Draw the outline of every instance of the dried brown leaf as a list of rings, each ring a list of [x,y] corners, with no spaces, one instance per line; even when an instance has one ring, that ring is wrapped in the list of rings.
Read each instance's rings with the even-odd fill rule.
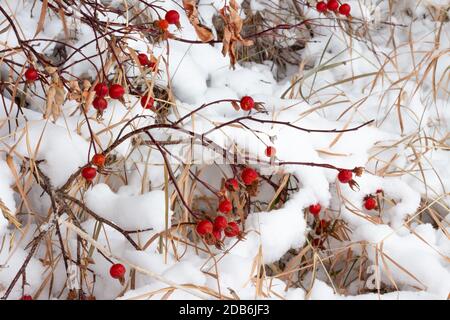
[[[199,39],[203,42],[208,42],[214,39],[211,29],[201,24],[199,20],[198,15],[197,5],[195,0],[183,0],[183,6],[185,10],[190,22],[194,28],[196,32]]]
[[[239,43],[244,46],[249,46],[253,45],[253,40],[244,39],[240,34],[243,26],[243,22],[239,15],[238,11],[239,7],[236,1],[232,0],[229,2],[230,6],[225,6],[219,11],[220,15],[224,21],[224,27],[223,44],[222,53],[224,56],[229,55],[231,65],[233,69],[237,61],[236,56],[236,45]]]

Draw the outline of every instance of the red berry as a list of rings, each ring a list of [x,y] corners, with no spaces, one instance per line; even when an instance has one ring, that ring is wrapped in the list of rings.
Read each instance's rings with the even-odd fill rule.
[[[365,199],[364,203],[364,207],[368,210],[372,210],[376,208],[377,207],[377,203],[374,197],[369,197]]]
[[[119,99],[124,95],[125,91],[125,89],[119,84],[113,84],[109,89],[109,94],[111,98],[115,99]]]
[[[198,234],[202,236],[213,232],[213,224],[211,221],[207,220],[201,220],[197,225],[196,229],[198,233]]]
[[[108,104],[107,100],[102,97],[99,96],[95,98],[92,103],[94,108],[98,110],[99,111],[103,111],[107,108]]]
[[[142,96],[140,102],[141,102],[141,106],[145,109],[153,109],[154,105],[154,98],[152,97],[148,97],[147,95],[143,95],[145,96]]]
[[[352,180],[353,174],[351,170],[349,170],[343,169],[345,170],[340,170],[338,176],[338,180],[342,183],[348,183]]]
[[[328,10],[335,11],[337,11],[339,7],[339,4],[337,0],[330,0],[327,2],[327,6]]]
[[[110,273],[111,277],[115,279],[119,279],[123,277],[125,275],[126,269],[124,265],[119,263],[117,264],[113,264],[110,269]]]
[[[315,216],[319,214],[321,210],[321,206],[318,202],[317,204],[310,205],[309,208],[309,212],[313,215]]]
[[[218,210],[223,213],[227,213],[231,211],[233,207],[231,201],[227,199],[222,199],[224,200],[220,201]]]
[[[224,230],[225,235],[228,237],[234,237],[238,235],[239,235],[240,231],[239,229],[239,225],[235,222],[230,222],[226,228]]]
[[[240,105],[242,110],[247,111],[251,110],[254,106],[254,101],[252,97],[248,96],[243,96],[240,101]]]
[[[225,183],[225,188],[230,191],[238,191],[239,189],[239,185],[238,180],[234,178],[229,178],[231,179],[227,179]]]
[[[161,20],[156,21],[156,26],[158,27],[162,30],[167,30],[169,26],[169,24],[167,20],[163,19]]]
[[[313,239],[312,243],[313,247],[322,247],[323,245],[323,240],[319,239],[321,238],[316,238],[314,239]]]
[[[31,67],[27,69],[25,73],[25,77],[27,82],[32,82],[36,81],[39,77],[39,73],[38,72],[34,67]]]
[[[97,96],[102,97],[106,96],[108,93],[108,86],[104,83],[98,83],[94,88],[94,90]]]
[[[377,188],[376,193],[383,193],[383,190],[382,189],[378,189]]]
[[[275,147],[269,146],[268,146],[265,151],[266,156],[269,157],[275,156],[276,152],[276,151]]]
[[[88,181],[92,181],[95,177],[97,173],[96,169],[93,167],[87,166],[82,169],[81,174],[84,179]]]
[[[180,17],[179,13],[175,10],[170,10],[166,13],[165,18],[165,20],[170,24],[178,24],[179,22]]]
[[[143,53],[139,53],[141,54],[138,54],[138,59],[140,64],[144,66],[149,64],[150,62],[150,61],[147,55]]]
[[[316,5],[316,7],[317,11],[322,13],[327,11],[327,4],[323,1],[319,1]]]
[[[93,157],[91,162],[98,167],[103,167],[105,163],[106,157],[102,154],[95,154]]]
[[[218,231],[225,229],[227,227],[228,223],[227,219],[223,216],[217,216],[214,221],[214,230],[220,230]]]
[[[153,71],[155,71],[156,67],[156,62],[154,61],[150,61],[148,65],[149,68]]]
[[[319,222],[319,223],[316,228],[316,230],[315,230],[317,235],[320,235],[322,232],[328,228],[329,222],[323,219],[322,218]]]
[[[22,300],[33,300],[32,296],[30,295],[24,294],[26,295],[24,295],[19,299]]]
[[[212,233],[216,240],[221,240],[222,236],[222,231],[220,230],[214,229]]]
[[[350,15],[351,8],[349,4],[346,3],[342,4],[339,8],[339,13],[343,15],[348,16]]]
[[[256,170],[247,167],[247,168],[244,169],[241,174],[241,177],[245,185],[250,185],[255,181],[257,180],[259,176]]]

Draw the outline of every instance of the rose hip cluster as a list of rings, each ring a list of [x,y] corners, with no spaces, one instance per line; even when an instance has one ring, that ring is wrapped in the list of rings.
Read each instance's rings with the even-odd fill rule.
[[[325,13],[328,11],[337,12],[342,15],[346,16],[350,16],[351,7],[349,4],[345,3],[341,4],[336,0],[330,0],[326,2],[325,1],[321,1],[317,2],[316,6],[316,10],[321,13]]]
[[[91,183],[96,176],[98,169],[102,169],[105,165],[106,161],[106,157],[105,155],[101,153],[97,153],[92,157],[91,164],[93,165],[89,165],[83,168],[81,172],[82,177],[89,183]],[[94,167],[95,165],[97,169]]]
[[[230,215],[233,210],[233,202],[226,196],[219,201],[218,210],[220,214],[216,216],[214,220],[208,218],[201,220],[197,223],[196,230],[198,234],[204,238],[206,243],[210,245],[215,245],[219,248],[223,238],[222,231],[225,236],[230,238],[242,236],[239,225],[236,221],[228,221],[233,219],[223,215]],[[242,170],[240,177],[245,186],[251,186],[257,184],[259,175],[253,168],[247,167]],[[240,186],[239,181],[235,178],[230,178],[225,181],[224,187],[229,193],[240,191]]]
[[[153,57],[149,57],[147,54],[143,53],[139,53],[138,55],[138,59],[141,66],[146,67],[152,70],[152,71],[156,71],[157,70],[156,59]],[[147,94],[143,95],[140,99],[140,103],[142,107],[141,108],[154,110],[154,98]],[[168,22],[165,20],[160,20],[158,21],[163,21]]]
[[[94,108],[101,114],[108,106],[108,102],[105,98],[109,92],[109,97],[113,99],[121,99],[125,93],[125,89],[119,84],[114,84],[109,87],[104,83],[98,83],[94,88],[96,95],[92,103]],[[143,53],[139,53],[137,57],[139,61],[140,65],[150,68],[152,71],[156,71],[156,60],[152,57],[150,58],[147,54]],[[141,106],[145,109],[154,109],[154,98],[148,95],[143,95],[140,100]]]
[[[309,213],[314,217],[314,226],[315,234],[321,237],[312,239],[312,246],[320,249],[324,248],[323,244],[331,225],[330,221],[324,219],[320,219],[320,213],[322,208],[320,203],[316,203],[309,206],[308,209]],[[337,177],[338,181],[343,184],[348,184],[352,189],[359,186],[353,178],[354,172],[357,176],[361,176],[364,168],[357,167],[352,170],[344,169],[339,170]],[[368,210],[372,210],[377,208],[377,202],[374,196],[370,195],[364,198],[364,207]],[[377,193],[382,191],[378,190]]]
[[[150,57],[146,54],[145,53],[142,53],[138,54],[138,59],[141,66],[146,67],[147,67],[153,71],[153,72],[157,70],[156,60],[154,57]],[[149,109],[155,111],[154,104],[155,100],[154,99],[151,95],[148,94],[144,95],[140,98],[140,103],[143,109]],[[166,20],[159,20],[160,22],[163,21],[168,24]]]
[[[351,170],[345,169],[341,169],[343,170],[340,170],[337,177],[340,183],[347,184],[349,184],[352,188],[352,186],[356,185],[356,183],[353,179],[353,173]],[[321,207],[320,203],[316,203],[309,206],[309,211],[313,216],[318,217],[320,213],[321,209]],[[357,172],[358,171],[362,170],[359,168],[357,168]]]
[[[110,99],[121,99],[125,93],[125,90],[122,85],[118,84],[114,84],[109,87],[104,83],[99,83],[94,87],[94,91],[96,95],[92,103],[93,107],[101,114],[106,110],[108,106],[108,102],[105,97],[109,94]]]
[[[180,28],[180,17],[179,13],[175,10],[170,10],[166,12],[164,19],[156,20],[154,24],[159,29],[164,32],[169,28],[169,25],[175,25]]]

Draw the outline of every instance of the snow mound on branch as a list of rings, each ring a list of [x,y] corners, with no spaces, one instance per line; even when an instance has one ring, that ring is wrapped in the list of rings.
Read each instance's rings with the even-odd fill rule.
[[[357,178],[360,190],[353,190],[347,185],[339,185],[341,193],[346,201],[341,205],[341,211],[344,218],[350,223],[355,226],[370,223],[364,216],[372,214],[363,208],[364,198],[368,195],[375,195],[377,190],[383,190],[385,199],[392,199],[396,202],[385,202],[385,207],[383,211],[382,219],[384,223],[390,224],[393,228],[397,228],[401,227],[407,217],[414,215],[420,204],[420,194],[409,187],[406,183],[399,179],[395,178],[384,178],[372,175],[366,171],[362,176]],[[356,215],[352,210],[359,210],[363,216]],[[387,205],[392,207],[386,208]]]
[[[379,272],[383,272],[383,279],[385,283],[393,285],[387,276],[392,275],[397,285],[404,285],[415,286],[427,291],[444,297],[448,294],[450,287],[450,271],[444,266],[446,262],[446,258],[440,254],[436,247],[435,241],[429,242],[416,236],[415,234],[409,233],[402,235],[386,225],[376,225],[364,224],[357,228],[353,233],[353,241],[365,241],[369,244],[366,248],[369,254],[369,257],[372,262],[379,261]]]
[[[126,231],[140,230],[152,228],[156,232],[161,231],[165,229],[165,195],[163,191],[157,190],[142,194],[126,193],[114,193],[108,185],[100,183],[96,185],[91,189],[86,192],[85,200],[88,207],[100,216],[113,222]],[[168,227],[170,227],[170,217],[172,213],[169,209],[169,223]]]
[[[246,222],[246,229],[249,233],[246,240],[240,243],[233,249],[233,253],[253,257],[257,254],[259,245],[261,245],[263,250],[263,259],[264,263],[271,263],[277,260],[291,248],[299,248],[304,244],[305,240],[306,223],[303,214],[303,210],[309,200],[305,192],[298,192],[293,198],[286,202],[284,207],[277,210],[255,213],[250,214]]]
[[[324,282],[320,280],[316,279],[309,295],[309,299],[314,300],[435,300],[439,299],[443,300],[447,298],[430,293],[422,291],[417,292],[413,291],[396,291],[384,294],[370,293],[358,295],[341,295],[334,293],[333,289]]]
[[[40,166],[44,173],[48,176],[55,187],[58,187],[65,183],[70,176],[82,166],[88,162],[87,156],[89,149],[89,145],[82,137],[66,128],[54,124],[46,120],[40,120],[36,121],[29,121],[22,130],[19,131],[16,149],[20,155],[36,160],[46,160]]]
[[[7,288],[21,267],[27,257],[28,253],[20,247],[11,252],[5,248],[0,251],[0,297],[4,294],[3,288]],[[44,279],[44,268],[39,260],[33,257],[29,261],[26,271],[27,283],[25,287],[25,292],[37,289]],[[22,296],[22,289],[20,285],[16,285],[11,293],[10,298],[17,299]],[[12,240],[8,235],[5,239],[6,243]]]

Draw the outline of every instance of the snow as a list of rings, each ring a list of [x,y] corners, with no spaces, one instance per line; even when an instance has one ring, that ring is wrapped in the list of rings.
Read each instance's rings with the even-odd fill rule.
[[[80,227],[124,262],[161,275],[159,279],[137,271],[134,290],[109,278],[110,261],[95,250],[89,254],[94,263],[88,266],[96,276],[94,295],[99,299],[199,299],[198,295],[179,289],[169,293],[163,278],[178,284],[201,288],[216,293],[208,298],[229,294],[229,288],[242,299],[438,299],[446,299],[450,290],[449,240],[450,174],[448,167],[448,134],[450,115],[448,106],[449,22],[439,22],[433,13],[448,9],[448,1],[396,1],[390,9],[386,1],[352,1],[352,34],[342,29],[349,26],[345,18],[325,17],[301,4],[315,34],[298,53],[302,63],[282,68],[273,61],[240,60],[233,71],[229,66],[229,58],[222,55],[222,44],[193,44],[170,39],[153,44],[142,33],[133,30],[116,51],[122,54],[122,70],[111,60],[108,81],[120,81],[124,76],[142,85],[141,69],[129,61],[128,48],[153,54],[159,61],[159,73],[145,75],[147,83],[126,94],[122,101],[108,99],[108,108],[100,118],[90,105],[84,115],[77,101],[64,101],[59,119],[43,117],[48,86],[38,82],[28,85],[20,83],[24,69],[32,62],[48,82],[43,66],[21,52],[5,55],[11,62],[0,64],[0,78],[6,84],[18,82],[17,88],[25,100],[14,99],[10,91],[2,92],[0,115],[0,200],[26,228],[18,231],[0,215],[0,236],[7,241],[0,251],[0,297],[4,293],[30,251],[29,244],[43,223],[49,225],[54,214],[51,198],[36,182],[36,165],[47,176],[54,191],[62,187],[76,171],[88,164],[95,152],[106,150],[121,138],[139,128],[162,123],[153,111],[140,108],[139,95],[149,83],[170,89],[170,111],[164,121],[175,121],[206,103],[218,101],[180,123],[181,127],[211,141],[221,148],[218,152],[197,143],[191,151],[186,144],[164,144],[168,164],[145,133],[123,141],[110,154],[112,161],[104,168],[100,168],[96,179],[89,185],[77,176],[65,192],[81,201],[98,216],[115,224],[130,236],[143,250],[136,250],[119,231],[98,222],[75,205],[69,210],[57,202],[63,218]],[[239,166],[230,167],[221,157],[222,150],[257,159],[248,165],[278,184],[285,175],[290,175],[289,191],[284,202],[268,208],[277,190],[260,180],[259,194],[250,199],[258,204],[247,210],[243,238],[225,239],[222,249],[207,246],[195,235],[192,217],[179,198],[179,191],[200,215],[215,216],[217,195],[193,177],[206,181],[213,190],[219,190],[223,179],[239,175]],[[313,274],[310,268],[302,280],[306,286],[286,288],[286,283],[270,273],[261,278],[264,295],[258,296],[255,277],[261,263],[274,272],[309,245],[314,236],[313,219],[306,208],[317,203],[322,205],[321,219],[340,221],[348,228],[348,239],[328,238],[325,250],[308,248],[309,262],[315,256],[336,258],[342,247],[373,265],[388,293],[361,291],[365,281],[359,280],[336,293],[321,264],[315,265],[317,273],[310,290],[305,290]],[[51,56],[55,48],[52,39],[67,41],[67,58],[59,62],[65,80],[84,79],[94,80],[109,56],[97,52],[110,48],[104,39],[95,42],[96,30],[79,20],[85,8],[77,8],[69,25],[72,38],[66,40],[59,17],[48,10],[42,30],[36,36],[41,2],[3,0],[2,8],[14,16],[23,39],[45,39],[32,42],[39,52]],[[53,272],[56,285],[49,296],[55,298],[65,283],[66,273],[62,258],[55,262],[54,270],[43,264],[48,255],[44,245],[32,257],[26,269],[26,292],[36,293],[45,279]],[[293,164],[271,167],[263,150],[270,145],[277,147],[276,161],[325,163],[340,168],[365,167],[363,175],[356,178],[357,188],[336,181],[337,170]],[[250,115],[261,122],[248,119],[214,130],[215,126],[249,114],[220,100],[236,100],[251,95],[267,112],[251,111]],[[249,9],[262,15],[269,27],[282,23],[267,0],[249,0]],[[221,0],[201,0],[199,7],[202,23],[212,28],[214,15],[225,3]],[[160,128],[147,131],[155,139],[161,141],[192,138],[187,131]],[[276,50],[287,49],[310,32],[303,27],[279,32],[290,39],[275,43]],[[181,39],[196,40],[197,35],[183,12],[180,31],[172,25],[169,30]],[[327,130],[353,128],[373,119],[373,123],[357,130],[343,133],[309,132],[269,121],[286,122],[302,128]],[[11,28],[0,34],[0,49],[18,47],[16,35]],[[77,254],[77,235],[61,226],[61,233],[71,255]],[[111,12],[97,17],[104,22],[129,23],[125,17]],[[363,202],[368,195],[376,195],[381,210],[365,210]],[[8,298],[17,299],[24,293],[18,283]],[[168,190],[164,168],[169,164],[173,173]],[[165,1],[158,5],[165,9],[179,9],[175,2]],[[283,13],[290,24],[298,23],[298,17]],[[278,0],[280,7],[293,11],[288,1]],[[59,244],[58,236],[53,231],[47,241]],[[120,7],[124,1],[111,1],[109,6]],[[7,156],[12,160],[13,169],[6,162]],[[147,14],[155,18],[155,13],[147,9]],[[238,13],[245,19],[245,9]]]
[[[95,212],[98,212],[100,216],[113,222],[125,230],[129,231],[150,229],[159,232],[165,229],[165,217],[164,192],[159,190],[152,191],[142,194],[135,194],[134,190],[121,189],[118,193],[114,193],[107,184],[99,183],[87,192],[85,196],[85,200],[88,207]],[[169,209],[169,222],[171,213]]]
[[[55,186],[59,186],[66,182],[70,175],[86,163],[86,157],[88,150],[88,143],[78,135],[74,134],[63,127],[58,126],[46,121],[32,121],[27,123],[23,130],[24,134],[17,143],[16,147],[18,152],[24,156],[33,159],[41,159],[46,161],[41,167],[51,180]]]
[[[20,248],[15,248],[17,249],[10,252],[6,250],[2,250],[0,253],[0,266],[1,264],[0,276],[2,287],[11,282],[16,274],[18,269],[20,268],[27,256],[27,252]],[[27,272],[27,281],[29,286],[34,288],[39,286],[43,282],[44,267],[38,259],[32,258],[31,259],[28,265],[29,270]],[[22,296],[20,286],[14,288],[11,294],[11,298],[16,299],[20,298]],[[5,240],[7,243],[12,240],[10,236],[6,235]]]

